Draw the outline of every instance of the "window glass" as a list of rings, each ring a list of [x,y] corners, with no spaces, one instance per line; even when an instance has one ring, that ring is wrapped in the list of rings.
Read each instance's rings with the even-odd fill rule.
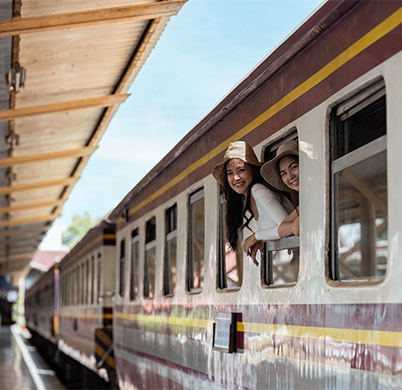
[[[139,261],[139,234],[138,227],[132,231],[131,238],[131,254],[130,277],[130,298],[131,300],[135,299],[138,291],[138,285],[137,272]]]
[[[233,250],[226,237],[226,225],[225,221],[226,209],[226,201],[222,193],[219,198],[219,202],[220,206],[219,211],[219,254],[218,277],[218,288],[223,289],[232,289],[241,287],[243,274],[243,262],[242,239],[242,235],[239,236],[239,243],[237,247],[237,251]]]
[[[101,254],[99,251],[98,256],[98,263],[97,282],[97,295],[98,303],[101,296],[101,289],[102,271],[102,265],[101,258]]]
[[[204,270],[204,235],[205,237],[204,226],[205,211],[204,202],[204,191],[201,189],[191,195],[189,199],[189,224],[188,235],[189,239],[188,252],[188,291],[197,291],[203,288]]]
[[[93,304],[94,302],[94,291],[95,273],[95,259],[93,255],[91,258],[91,282],[90,303]]]
[[[386,142],[386,105],[384,83],[380,81],[369,88],[360,92],[333,110],[331,120],[331,182],[332,186],[331,201],[331,253],[330,276],[335,280],[379,279],[384,276],[387,264],[388,252],[388,229]]]
[[[83,262],[81,265],[81,285],[80,289],[81,293],[81,298],[80,303],[83,304],[84,304],[85,300],[85,267]]]
[[[119,294],[122,298],[124,296],[125,284],[125,239],[122,239],[120,243],[119,270]]]
[[[89,268],[89,259],[87,259],[86,262],[85,282],[85,298],[84,300],[86,304],[90,303],[89,300],[90,279]]]
[[[143,293],[145,298],[154,298],[155,288],[155,278],[156,256],[156,218],[154,217],[147,221],[146,224],[145,255],[144,260],[144,289]]]
[[[169,296],[174,295],[176,287],[176,267],[177,245],[177,205],[174,205],[166,210],[165,217],[165,247],[164,270],[164,285],[163,292],[165,296]]]

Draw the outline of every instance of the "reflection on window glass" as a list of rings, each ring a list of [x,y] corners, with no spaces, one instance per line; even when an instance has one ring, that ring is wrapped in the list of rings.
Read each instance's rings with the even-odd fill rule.
[[[384,84],[382,80],[361,92],[333,110],[331,130],[332,140],[331,154],[332,212],[331,260],[330,277],[335,280],[379,279],[385,275],[388,253],[388,230],[386,140],[386,104]]]
[[[166,210],[166,227],[165,248],[164,271],[164,285],[163,292],[165,296],[169,296],[174,295],[176,287],[176,267],[177,245],[177,205],[175,205]]]
[[[266,285],[273,286],[296,283],[297,282],[299,267],[299,248],[287,248],[285,249],[281,249],[268,251],[265,257],[267,260],[264,264],[264,282]]]
[[[146,222],[146,234],[145,247],[144,270],[144,297],[150,299],[154,298],[155,290],[155,281],[156,259],[156,218],[154,217]]]
[[[338,278],[344,279],[367,278],[377,276],[384,276],[386,270],[388,241],[387,232],[387,196],[386,173],[386,152],[384,151],[344,170],[334,175],[335,191],[335,226],[337,237]]]
[[[132,231],[131,238],[132,236],[131,247],[131,255],[130,278],[130,298],[131,300],[135,299],[138,291],[137,273],[137,269],[139,261],[139,236],[138,227]]]
[[[188,260],[188,289],[189,291],[201,289],[203,287],[204,269],[204,194],[203,190],[200,190],[190,196],[189,203],[189,237]]]
[[[226,237],[226,226],[225,222],[226,202],[222,194],[220,197],[219,224],[219,254],[218,281],[220,289],[232,289],[241,287],[242,283],[243,270],[242,267],[243,264],[242,259],[242,235],[239,236],[239,243],[237,251],[233,250]]]

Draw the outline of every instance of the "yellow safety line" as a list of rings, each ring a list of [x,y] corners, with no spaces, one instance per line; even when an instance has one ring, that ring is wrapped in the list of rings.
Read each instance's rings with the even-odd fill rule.
[[[297,338],[305,338],[321,340],[329,340],[359,344],[379,345],[402,348],[402,332],[371,330],[365,330],[338,328],[317,327],[288,325],[279,325],[259,323],[247,323],[237,322],[237,331],[247,333],[267,334],[273,336],[283,336]],[[115,317],[151,324],[181,325],[182,326],[204,328],[212,327],[214,321],[176,317],[156,316],[122,313],[118,312]]]
[[[128,211],[130,216],[153,200],[157,198],[214,157],[226,149],[229,144],[245,136],[290,104],[321,82],[368,47],[397,27],[402,21],[402,7],[395,12],[336,57],[313,75],[302,83],[257,117],[230,137],[185,169],[174,178],[134,207]],[[124,219],[119,218],[118,223]]]

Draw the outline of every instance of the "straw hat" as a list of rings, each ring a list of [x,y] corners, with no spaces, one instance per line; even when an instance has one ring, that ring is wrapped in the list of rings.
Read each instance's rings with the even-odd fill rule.
[[[240,159],[248,164],[253,165],[260,167],[261,165],[253,149],[249,144],[244,141],[237,141],[230,144],[224,155],[224,160],[213,167],[212,173],[215,178],[219,183],[220,185],[224,186],[226,175],[225,166],[228,161],[232,159]]]
[[[283,182],[279,173],[278,163],[281,158],[289,155],[294,156],[299,156],[298,147],[298,142],[294,140],[288,142],[283,144],[278,148],[277,152],[276,157],[269,161],[264,164],[261,168],[261,174],[266,181],[274,187],[282,191],[291,191]]]

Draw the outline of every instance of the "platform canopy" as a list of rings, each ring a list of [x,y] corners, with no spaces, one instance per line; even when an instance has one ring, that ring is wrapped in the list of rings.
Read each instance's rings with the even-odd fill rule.
[[[186,1],[116,0],[0,0],[0,150],[0,274],[14,274],[20,272],[31,260],[35,251],[56,217],[60,216],[63,207],[91,155],[95,150],[111,119],[121,103],[126,100],[128,90],[159,38],[171,16],[176,14]]]

